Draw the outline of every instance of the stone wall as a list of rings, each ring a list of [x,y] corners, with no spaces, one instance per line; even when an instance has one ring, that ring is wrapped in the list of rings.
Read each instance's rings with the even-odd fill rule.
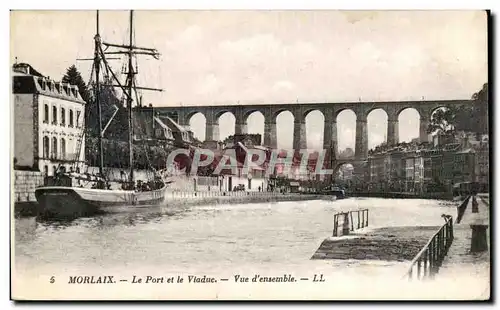
[[[36,171],[28,171],[14,170],[14,178],[13,182],[14,188],[13,187],[14,193],[12,200],[15,202],[35,202],[36,200],[34,193],[36,187],[43,185],[43,173]]]

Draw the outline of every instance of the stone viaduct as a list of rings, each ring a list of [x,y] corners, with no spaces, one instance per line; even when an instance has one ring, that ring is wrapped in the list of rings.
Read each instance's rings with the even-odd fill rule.
[[[219,140],[219,117],[226,112],[232,113],[235,117],[235,134],[242,134],[247,133],[247,119],[253,112],[261,112],[265,119],[263,145],[273,148],[277,148],[276,119],[282,111],[290,111],[294,117],[293,149],[306,149],[306,134],[305,119],[308,113],[317,110],[324,115],[324,143],[323,148],[329,150],[337,147],[337,117],[340,112],[348,109],[353,111],[356,116],[355,151],[355,159],[359,161],[367,158],[368,148],[367,115],[375,109],[383,109],[388,115],[387,141],[389,145],[398,143],[398,118],[400,113],[407,108],[414,108],[420,114],[420,142],[427,142],[427,129],[433,112],[440,107],[453,106],[470,103],[470,100],[436,100],[432,101],[369,102],[323,103],[304,103],[247,105],[222,105],[154,107],[155,114],[169,116],[183,126],[189,127],[191,117],[197,113],[202,113],[206,120],[206,141]]]

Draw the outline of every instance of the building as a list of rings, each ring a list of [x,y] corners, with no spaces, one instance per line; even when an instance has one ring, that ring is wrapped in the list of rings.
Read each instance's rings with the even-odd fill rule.
[[[489,184],[489,142],[487,136],[482,138],[482,139],[479,143],[475,148],[476,156],[475,155],[476,164],[475,162],[476,169],[475,173],[476,177],[476,181],[481,185],[483,191],[487,191]]]
[[[14,107],[14,153],[15,169],[39,171],[52,176],[59,166],[66,168],[69,172],[70,168],[83,169],[85,162],[85,157],[83,136],[85,103],[81,97],[77,86],[54,81],[41,75],[28,64],[17,64],[13,66],[12,79],[12,100]]]
[[[383,152],[383,153],[374,154],[368,158],[368,163],[370,176],[370,180],[369,189],[373,191],[380,191],[385,190],[385,186],[386,180],[385,178],[386,174],[385,172],[386,168],[386,159],[387,153]]]
[[[475,152],[471,149],[467,149],[462,151],[457,152],[454,154],[453,177],[453,183],[472,182],[476,182],[476,174],[475,176],[476,167]]]
[[[416,153],[414,152],[410,152],[406,154],[405,155],[404,162],[405,172],[404,191],[407,192],[414,192],[415,190],[415,161]]]

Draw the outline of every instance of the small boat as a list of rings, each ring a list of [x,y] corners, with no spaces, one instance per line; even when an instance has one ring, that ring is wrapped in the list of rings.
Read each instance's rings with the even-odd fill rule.
[[[78,168],[74,171],[58,170],[54,176],[45,176],[44,185],[35,189],[35,195],[43,215],[68,217],[66,216],[85,216],[101,212],[107,212],[118,206],[123,207],[152,206],[160,204],[164,201],[167,184],[159,172],[152,169],[150,180],[137,180],[134,176],[133,134],[132,109],[133,98],[137,99],[135,79],[137,68],[133,68],[131,58],[141,54],[150,55],[157,58],[159,54],[153,49],[135,47],[132,41],[133,25],[133,11],[130,11],[130,41],[128,45],[111,44],[102,42],[99,33],[99,12],[97,12],[97,33],[94,38],[95,45],[93,70],[92,75],[95,79],[93,85],[93,102],[98,106],[99,128],[98,136],[99,146],[99,172],[94,174],[84,173],[79,173]],[[113,119],[114,114],[106,125],[102,128],[101,99],[100,69],[103,65],[106,72],[112,72],[113,85],[106,83],[107,87],[119,87],[126,96],[128,117],[128,145],[129,155],[128,166],[129,174],[123,173],[124,178],[120,180],[112,180],[106,176],[105,169],[103,165],[103,138],[106,130]],[[128,62],[126,85],[122,85],[107,63],[105,50],[110,47],[120,49],[111,53],[126,55]],[[149,88],[140,89],[155,90]]]
[[[328,195],[334,196],[337,199],[342,199],[346,198],[345,190],[339,187],[334,186],[331,186],[324,188],[322,192],[323,194]]]

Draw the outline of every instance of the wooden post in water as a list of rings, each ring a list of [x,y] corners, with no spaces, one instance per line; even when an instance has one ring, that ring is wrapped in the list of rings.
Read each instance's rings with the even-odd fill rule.
[[[337,214],[334,214],[334,221],[333,236],[336,237],[337,235]]]
[[[342,231],[342,235],[349,235],[350,231],[349,218],[349,214],[350,213],[346,212],[344,214],[343,212],[344,218],[343,227]]]

